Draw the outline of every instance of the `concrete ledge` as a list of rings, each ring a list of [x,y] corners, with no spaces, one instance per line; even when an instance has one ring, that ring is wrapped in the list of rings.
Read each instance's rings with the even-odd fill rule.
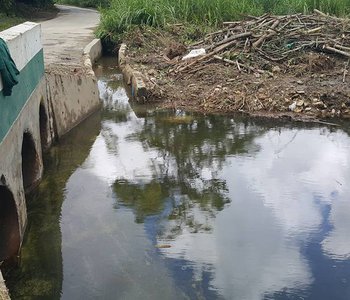
[[[147,98],[148,92],[148,88],[146,82],[149,82],[142,73],[133,69],[127,61],[127,57],[126,53],[127,49],[127,44],[122,44],[118,52],[118,64],[123,74],[126,84],[131,85],[132,97],[138,101],[143,101]]]
[[[133,73],[134,71],[128,63],[127,65],[125,65],[122,69],[120,65],[119,66],[122,70],[124,78],[124,80],[127,85],[131,85],[132,83]]]
[[[136,98],[137,99],[145,99],[147,96],[147,88],[141,72],[135,71],[133,72],[132,81],[132,96]]]
[[[99,39],[95,39],[87,45],[84,49],[83,52],[83,56],[89,56],[90,59],[93,64],[95,62],[101,57],[102,53],[102,47],[101,40]]]
[[[120,47],[118,53],[118,61],[119,67],[122,67],[126,65],[127,64],[126,59],[126,55],[127,45],[123,43]]]
[[[19,70],[22,70],[25,65],[42,49],[41,36],[41,25],[37,23],[31,22],[26,22],[10,28],[1,32],[0,31],[0,36],[7,44],[13,58]]]
[[[1,32],[0,33],[0,37],[6,42],[9,49],[12,57],[15,62],[17,67],[20,72],[36,54],[42,49],[41,36],[41,25],[36,23],[30,22],[25,22],[25,23],[15,26]],[[0,92],[3,87],[1,77],[0,78]]]
[[[102,47],[101,40],[99,39],[95,39],[89,43],[84,49],[83,52],[83,56],[84,66],[90,69],[89,72],[90,75],[95,75],[92,69],[93,64],[101,57],[102,53]]]
[[[92,69],[88,70],[77,70],[77,72],[57,70],[53,69],[54,70],[47,70],[45,75],[47,88],[48,100],[52,107],[56,128],[56,132],[58,139],[81,122],[84,119],[100,107],[100,103],[97,82]]]
[[[96,76],[92,68],[94,62],[102,56],[102,45],[100,39],[93,39],[84,49],[82,55],[82,65],[73,68],[69,65],[49,65],[46,69],[45,74],[46,78],[48,102],[51,103],[52,113],[54,117],[57,137],[60,138],[96,110],[100,107],[99,95]]]

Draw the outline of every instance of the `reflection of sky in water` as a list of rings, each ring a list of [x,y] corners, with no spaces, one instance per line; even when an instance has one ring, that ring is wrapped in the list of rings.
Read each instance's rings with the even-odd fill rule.
[[[110,229],[116,239],[112,243],[99,238],[97,242],[113,247],[115,241],[120,244],[123,251],[131,252],[113,256],[115,261],[101,263],[112,269],[113,263],[133,267],[144,262],[132,259],[143,257],[142,247],[152,247],[146,237],[156,244],[166,246],[155,250],[165,261],[154,260],[156,268],[141,268],[140,273],[151,277],[158,271],[168,290],[179,284],[188,285],[182,289],[193,299],[200,295],[208,298],[221,296],[227,299],[328,299],[336,294],[335,299],[350,299],[350,195],[347,183],[350,179],[350,138],[340,130],[331,133],[326,129],[270,129],[259,135],[246,145],[245,153],[226,156],[223,163],[215,159],[198,171],[198,176],[181,179],[198,191],[205,190],[207,183],[215,179],[226,182],[226,196],[230,201],[219,211],[202,206],[179,189],[171,187],[163,213],[146,218],[144,224],[130,224],[129,210],[117,215],[129,221],[115,221],[115,212],[102,212],[104,220],[97,219],[99,231],[107,230],[103,224],[115,224]],[[122,87],[114,91],[103,82],[99,82],[104,102],[110,111],[124,111],[127,120],[118,122],[105,118],[102,128],[83,167],[72,176],[70,181],[75,180],[73,185],[68,187],[67,198],[77,198],[80,190],[72,197],[79,176],[83,176],[92,185],[87,190],[99,190],[95,197],[99,202],[108,193],[111,203],[116,196],[107,191],[116,180],[123,179],[142,187],[155,179],[161,181],[165,164],[167,164],[167,177],[180,182],[181,172],[174,156],[170,152],[165,154],[136,137],[145,127],[145,119],[137,117],[128,104],[128,99]],[[175,206],[186,205],[186,223],[180,218],[168,218]],[[69,238],[69,230],[72,226],[64,225],[63,241],[68,242],[75,239],[73,234]],[[235,134],[244,136],[246,132],[241,124],[232,122]],[[211,140],[202,142],[201,151],[209,153],[212,149]],[[83,210],[92,212],[102,210],[99,204]],[[200,288],[208,290],[195,294],[187,290]],[[74,213],[67,200],[64,205],[69,212]],[[63,223],[71,219],[67,213],[63,215]],[[234,133],[228,129],[227,139],[233,138]],[[135,237],[135,246],[128,239]],[[124,234],[117,233],[122,227]],[[177,292],[171,291],[169,298]],[[195,120],[194,131],[198,127]],[[72,254],[63,257],[73,258]]]
[[[227,298],[242,299],[261,299],[265,295],[286,289],[302,289],[312,284],[314,280],[308,257],[303,256],[302,249],[314,235],[319,235],[324,220],[323,209],[329,205],[332,230],[323,237],[322,245],[325,255],[339,259],[348,259],[350,254],[350,213],[349,190],[345,184],[350,178],[349,166],[350,152],[350,144],[348,136],[340,132],[328,135],[318,135],[319,130],[282,130],[281,132],[271,131],[255,140],[260,149],[252,160],[244,157],[231,157],[227,159],[225,168],[217,175],[227,181],[231,201],[230,205],[217,215],[215,219],[210,219],[213,232],[191,233],[186,230],[172,241],[167,241],[173,247],[163,250],[164,255],[173,258],[180,258],[193,262],[200,272],[206,266],[211,265],[213,274],[211,285]],[[205,212],[195,209],[195,213],[205,216]]]
[[[104,83],[99,81],[99,89],[107,91],[102,95],[104,101],[108,106],[110,110],[120,110],[124,111],[127,121],[118,123],[108,120],[103,121],[102,126],[102,130],[100,134],[97,138],[90,153],[90,159],[87,166],[91,171],[111,184],[117,179],[123,178],[132,181],[136,179],[140,180],[144,178],[151,179],[156,171],[156,166],[163,160],[158,155],[157,151],[153,151],[150,149],[145,150],[145,146],[139,141],[131,138],[131,136],[141,130],[143,125],[143,120],[137,118],[128,103],[128,98],[124,89],[119,87],[115,92]]]

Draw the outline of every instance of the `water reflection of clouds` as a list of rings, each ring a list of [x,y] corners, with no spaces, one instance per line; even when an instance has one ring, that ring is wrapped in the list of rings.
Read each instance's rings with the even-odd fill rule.
[[[350,178],[350,146],[349,137],[340,131],[330,133],[319,130],[300,130],[281,129],[272,130],[254,139],[244,156],[231,156],[222,164],[210,159],[208,165],[204,164],[199,177],[190,180],[189,185],[199,191],[204,189],[204,181],[219,177],[227,182],[231,204],[214,216],[194,202],[188,208],[187,219],[191,218],[211,230],[193,231],[193,225],[179,226],[177,219],[165,222],[165,229],[158,239],[159,243],[171,244],[171,248],[159,249],[167,258],[186,260],[194,272],[194,280],[201,281],[203,272],[212,272],[210,285],[227,299],[261,299],[276,292],[297,293],[302,296],[302,290],[311,285],[314,279],[308,260],[302,255],[301,246],[307,244],[313,235],[319,234],[322,224],[326,221],[331,223],[332,229],[324,238],[322,244],[324,254],[336,259],[348,259],[350,255],[350,236],[348,232],[350,225],[350,193],[346,184]],[[123,108],[127,113],[127,122],[116,123],[107,121],[103,122],[104,130],[117,138],[113,140],[118,154],[108,149],[108,139],[100,134],[94,145],[90,156],[94,158],[94,165],[91,170],[101,178],[106,178],[110,185],[117,179],[125,179],[131,181],[149,181],[163,173],[161,166],[167,163],[168,175],[177,176],[175,159],[163,158],[160,152],[154,149],[147,149],[147,145],[136,139],[129,138],[142,130],[143,120],[136,117],[128,104],[126,95],[115,94],[107,95],[108,103],[116,109]],[[212,144],[204,142],[200,150],[204,153],[213,152]],[[329,220],[322,214],[325,204],[330,206]],[[182,229],[175,234],[171,234],[177,226]],[[175,138],[170,130],[168,139]],[[192,149],[192,155],[196,154],[197,149]],[[209,122],[206,127],[211,128]]]
[[[279,133],[271,132],[255,139],[254,143],[258,145],[260,150],[253,159],[231,157],[219,176],[227,181],[232,203],[210,221],[213,231],[192,233],[188,228],[170,242],[172,247],[162,251],[168,257],[188,260],[196,265],[197,275],[210,267],[214,275],[210,284],[226,298],[243,299],[262,299],[264,295],[282,291],[293,292],[304,288],[312,283],[313,279],[307,259],[301,255],[301,243],[307,243],[310,237],[318,232],[323,221],[322,206],[331,205],[330,221],[334,227],[322,243],[325,254],[337,258],[349,258],[350,250],[350,236],[348,232],[350,225],[350,213],[349,190],[344,184],[349,181],[349,138],[344,133],[332,133],[332,139],[325,135],[319,135],[317,130],[301,131],[296,135],[294,130],[283,130]],[[197,216],[206,213],[197,209]]]
[[[250,191],[246,189],[247,185],[239,178],[240,174],[235,173],[234,177],[230,176],[228,184],[232,201],[231,205],[218,214],[215,219],[207,217],[208,213],[194,207],[196,219],[206,220],[213,229],[213,232],[191,232],[190,227],[185,227],[180,235],[170,242],[171,248],[162,250],[165,256],[172,258],[185,259],[193,267],[195,280],[201,280],[201,275],[209,269],[212,273],[211,286],[227,299],[262,299],[265,294],[269,294],[287,288],[301,288],[313,282],[307,264],[300,254],[297,246],[292,244],[284,238],[283,228],[276,226],[276,221],[270,208],[264,206],[260,198]],[[158,242],[169,242],[164,239]],[[241,199],[239,195],[245,195]]]
[[[105,132],[108,128],[112,135],[116,136],[115,142],[113,145],[118,150],[118,155],[110,151],[105,137],[101,134],[99,135],[94,144],[91,151],[91,156],[93,159],[93,166],[90,166],[90,170],[99,177],[107,180],[109,184],[113,184],[116,179],[120,179],[122,178],[130,181],[141,180],[151,180],[154,176],[155,170],[158,165],[154,163],[159,160],[157,152],[152,150],[145,152],[144,147],[141,142],[127,138],[134,133],[138,124],[131,125],[130,123],[124,123],[104,122],[103,125]]]
[[[289,243],[287,246],[290,253],[286,253],[285,258],[292,259],[290,266],[298,266],[299,271],[304,269],[304,274],[300,273],[294,282],[290,280],[285,287],[293,287],[294,283],[302,282],[311,283],[304,278],[310,278],[307,263],[300,255],[301,250],[298,241],[302,241],[307,244],[309,238],[321,230],[322,222],[327,221],[322,214],[322,209],[326,204],[331,206],[331,217],[329,221],[334,227],[322,243],[326,255],[341,257],[349,256],[350,250],[350,238],[345,228],[350,228],[349,190],[340,182],[346,182],[350,179],[349,164],[350,160],[349,145],[349,137],[340,131],[329,135],[320,135],[318,130],[298,131],[297,137],[294,130],[284,130],[279,134],[271,138],[271,132],[254,140],[262,148],[253,161],[247,161],[239,167],[239,174],[243,174],[256,194],[262,199],[264,206],[272,209],[275,226],[281,227],[281,233]]]
[[[333,139],[322,146],[322,151],[315,151],[315,156],[310,171],[303,174],[303,178],[309,182],[316,185],[319,193],[326,197],[322,200],[331,203],[330,222],[333,227],[331,231],[322,243],[323,249],[326,254],[333,258],[340,259],[350,259],[350,237],[349,233],[350,223],[350,193],[348,183],[350,180],[350,144],[348,135],[337,133],[333,133]]]
[[[99,177],[105,179],[109,184],[113,184],[117,179],[125,179],[129,181],[150,181],[160,173],[159,167],[164,164],[164,160],[156,150],[148,149],[144,149],[148,147],[140,141],[132,137],[142,130],[144,123],[144,119],[137,117],[131,108],[129,102],[125,89],[121,88],[115,90],[108,88],[106,83],[99,80],[100,90],[104,91],[101,97],[109,109],[120,110],[125,112],[127,121],[117,123],[113,120],[105,120],[102,124],[102,129],[93,146],[90,155],[89,170]]]
[[[294,136],[294,132],[287,130],[272,139],[271,132],[254,140],[261,146],[261,151],[257,153],[255,159],[246,161],[240,168],[240,172],[248,179],[248,183],[253,190],[260,196],[265,205],[271,208],[274,212],[279,224],[289,234],[305,232],[308,233],[312,230],[316,230],[321,222],[321,215],[316,203],[312,200],[314,196],[314,190],[309,189],[308,185],[303,182],[303,174],[310,172],[314,172],[310,168],[314,159],[315,155],[318,151],[319,143],[314,147],[311,142],[309,147],[306,147],[309,138],[313,139],[311,133],[309,137],[300,134],[283,150],[276,154],[276,150],[287,144]]]
[[[350,236],[349,232],[350,226],[350,208],[349,193],[346,200],[345,198],[335,202],[332,206],[330,220],[334,228],[322,243],[322,246],[326,254],[333,258],[338,259],[350,259]]]
[[[251,167],[243,169],[249,177],[262,179],[261,183],[254,186],[257,192],[263,195],[265,205],[272,207],[276,216],[289,235],[299,235],[303,233],[310,234],[312,230],[318,230],[323,220],[322,211],[322,206],[329,205],[331,209],[330,222],[333,228],[322,244],[326,254],[338,257],[349,258],[350,252],[350,236],[346,229],[350,228],[350,196],[349,189],[346,184],[350,179],[350,146],[349,137],[340,131],[326,135],[319,135],[317,130],[301,132],[292,144],[283,150],[279,159],[274,158],[273,151],[264,137],[259,138],[263,150],[258,155]],[[280,137],[282,144],[287,142],[293,135],[293,131],[284,131]],[[259,175],[259,171],[264,170]]]
[[[217,245],[220,245],[220,253],[215,268],[215,275],[213,281],[213,285],[220,290],[226,299],[261,299],[267,294],[271,294],[283,290],[301,289],[310,284],[312,280],[306,261],[302,257],[297,246],[286,239],[282,228],[276,225],[276,221],[270,209],[264,206],[254,194],[236,185],[236,193],[242,192],[246,197],[233,202],[229,208],[221,213],[217,218],[217,222],[214,233],[217,237]]]

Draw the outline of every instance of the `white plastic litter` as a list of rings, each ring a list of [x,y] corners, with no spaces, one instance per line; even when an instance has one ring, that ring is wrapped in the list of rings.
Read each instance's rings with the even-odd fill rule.
[[[295,101],[290,105],[289,106],[289,110],[294,111],[295,110],[297,106],[297,102]]]
[[[192,58],[193,58],[204,55],[206,54],[206,50],[203,48],[199,48],[201,49],[196,49],[192,50],[186,55],[182,58],[182,60],[186,60]]]

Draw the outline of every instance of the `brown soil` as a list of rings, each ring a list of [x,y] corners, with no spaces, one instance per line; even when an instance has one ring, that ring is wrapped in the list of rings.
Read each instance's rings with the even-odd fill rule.
[[[177,72],[178,65],[184,65],[180,58],[189,51],[182,41],[184,34],[181,28],[175,26],[172,30],[162,31],[151,29],[138,29],[129,34],[125,39],[128,49],[127,55],[131,66],[147,76],[150,97],[146,101],[158,101],[157,105],[162,108],[173,108],[204,112],[205,113],[218,112],[223,113],[238,112],[273,117],[286,117],[291,119],[308,120],[318,120],[326,118],[350,118],[350,77],[347,73],[348,58],[334,54],[328,54],[318,51],[305,49],[286,59],[278,62],[248,54],[249,64],[255,67],[251,71],[245,72],[235,65],[214,59],[193,65],[184,72]]]

